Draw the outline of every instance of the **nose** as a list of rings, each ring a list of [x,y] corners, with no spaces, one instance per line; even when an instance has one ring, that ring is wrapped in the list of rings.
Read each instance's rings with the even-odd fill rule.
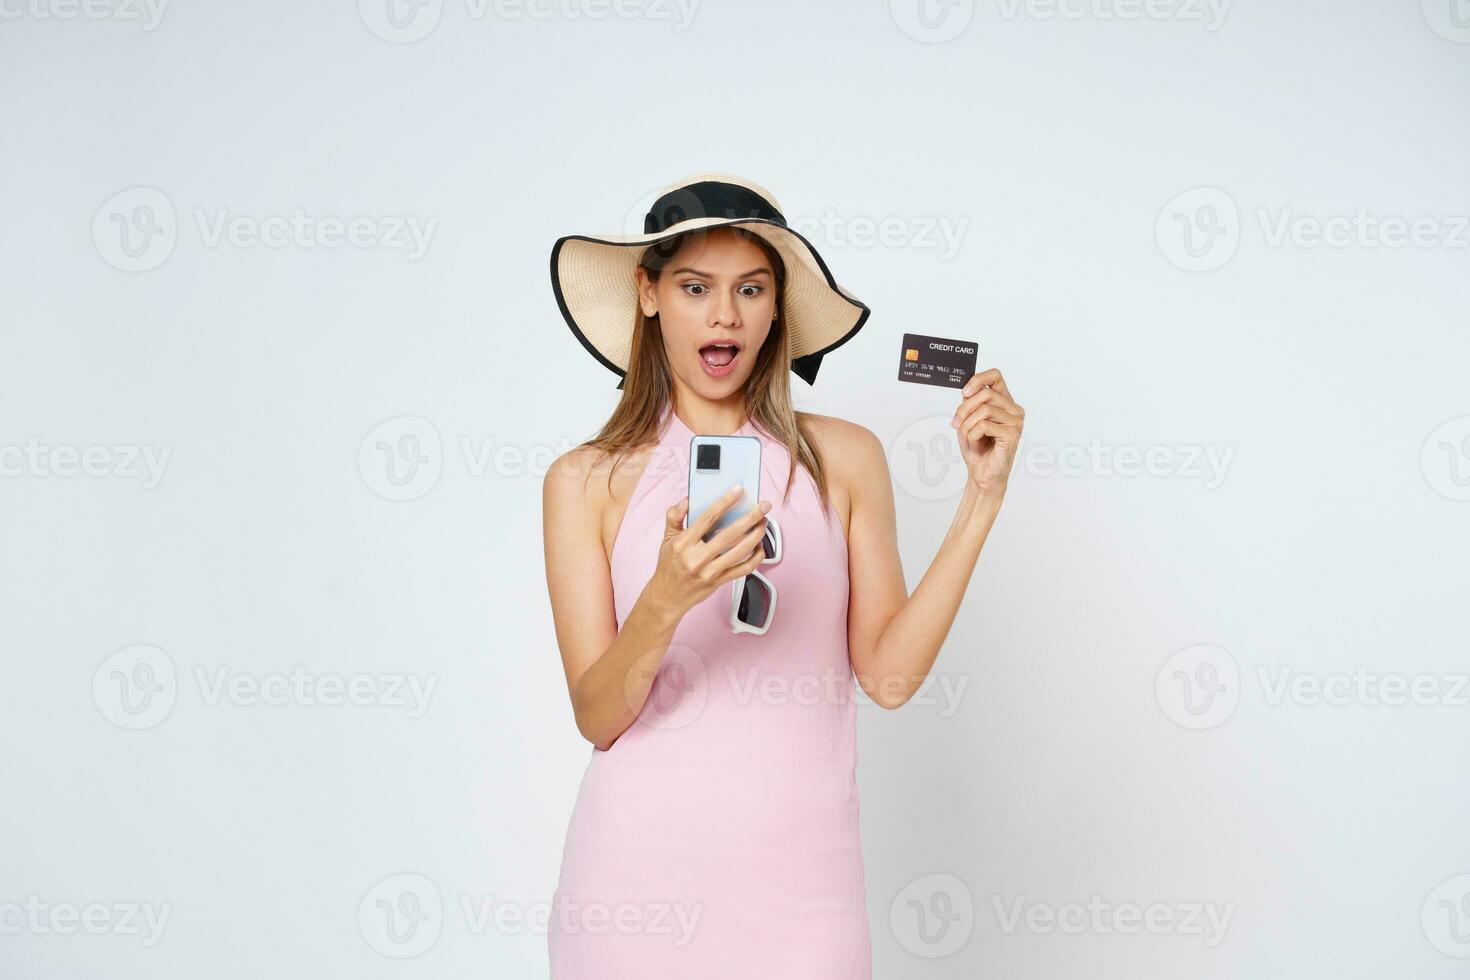
[[[715,302],[711,304],[709,316],[709,325],[714,327],[723,325],[733,327],[738,326],[739,322],[737,307],[732,296],[727,293],[721,292]]]

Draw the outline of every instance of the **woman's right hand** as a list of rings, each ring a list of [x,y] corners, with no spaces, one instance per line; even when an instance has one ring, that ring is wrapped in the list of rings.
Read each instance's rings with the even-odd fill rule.
[[[719,586],[749,573],[765,558],[760,544],[767,524],[765,516],[772,504],[764,500],[705,542],[702,538],[716,522],[743,494],[743,488],[734,487],[716,501],[685,528],[683,524],[688,505],[687,496],[667,511],[666,529],[654,573],[647,587],[648,593],[653,600],[679,617],[711,594]]]

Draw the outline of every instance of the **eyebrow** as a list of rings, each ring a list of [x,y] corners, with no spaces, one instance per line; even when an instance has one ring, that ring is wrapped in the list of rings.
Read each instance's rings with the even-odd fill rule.
[[[689,267],[681,267],[672,271],[672,275],[687,272],[707,278],[714,278],[713,274]],[[763,266],[751,270],[741,274],[735,278],[741,279],[748,278],[761,274],[772,275],[771,270]]]

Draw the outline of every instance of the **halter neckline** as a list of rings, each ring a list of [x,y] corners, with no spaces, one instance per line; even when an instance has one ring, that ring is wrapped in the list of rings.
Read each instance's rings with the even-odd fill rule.
[[[662,438],[667,441],[675,440],[686,447],[689,441],[695,434],[674,411],[671,402],[665,404],[661,425]],[[751,420],[747,417],[738,429],[728,436],[757,436],[757,432]]]

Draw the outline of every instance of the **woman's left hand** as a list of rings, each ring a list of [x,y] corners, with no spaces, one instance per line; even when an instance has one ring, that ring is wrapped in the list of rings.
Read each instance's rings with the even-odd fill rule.
[[[1013,400],[999,369],[991,369],[975,373],[964,387],[962,400],[953,420],[961,453],[968,470],[969,481],[982,496],[1000,499],[1004,495],[1024,424],[1025,410]]]

